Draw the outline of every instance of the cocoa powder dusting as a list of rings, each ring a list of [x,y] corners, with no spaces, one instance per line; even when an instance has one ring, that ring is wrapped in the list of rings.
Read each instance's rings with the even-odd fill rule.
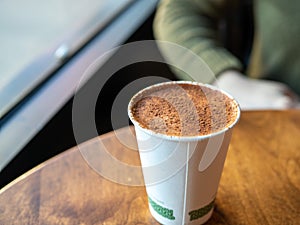
[[[235,121],[237,114],[237,105],[227,96],[219,91],[213,90],[208,87],[182,83],[180,84],[170,84],[161,86],[145,94],[132,108],[132,114],[136,121],[143,127],[152,130],[156,132],[173,136],[187,136],[204,135],[221,130],[227,127]]]

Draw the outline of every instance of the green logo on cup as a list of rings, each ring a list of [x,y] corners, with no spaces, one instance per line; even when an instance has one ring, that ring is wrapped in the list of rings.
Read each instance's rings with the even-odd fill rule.
[[[171,220],[175,220],[175,218],[173,214],[173,210],[169,209],[166,208],[159,205],[155,202],[149,197],[148,196],[149,202],[150,204],[155,211],[160,215],[166,218]]]
[[[199,209],[195,210],[189,212],[190,217],[190,221],[198,219],[204,216],[205,215],[213,208],[214,204],[214,199],[212,202],[205,206]]]

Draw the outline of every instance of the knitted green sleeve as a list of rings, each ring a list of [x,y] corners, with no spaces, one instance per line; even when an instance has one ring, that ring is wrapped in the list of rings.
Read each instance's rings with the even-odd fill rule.
[[[224,0],[161,0],[157,10],[153,26],[154,34],[156,39],[166,41],[173,42],[191,50],[203,60],[212,71],[215,76],[227,69],[236,69],[240,70],[242,67],[240,61],[229,52],[219,43],[217,35],[217,24],[224,11]],[[179,79],[189,80],[192,78],[190,77],[182,71],[177,70],[175,72]],[[161,53],[164,55],[163,48]],[[181,58],[185,56],[177,56]]]

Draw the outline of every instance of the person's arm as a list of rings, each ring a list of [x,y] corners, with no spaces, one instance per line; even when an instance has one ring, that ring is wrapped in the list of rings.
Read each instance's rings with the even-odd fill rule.
[[[208,82],[230,93],[237,99],[240,104],[242,109],[281,109],[299,106],[298,97],[284,84],[272,81],[252,79],[238,72],[242,70],[242,64],[237,58],[223,47],[218,39],[218,23],[224,14],[226,5],[232,0],[161,0],[160,4],[158,7],[154,22],[154,34],[156,39],[175,43],[192,51],[202,59],[209,67],[213,71],[211,78]],[[171,58],[178,58],[180,63],[184,63],[186,67],[195,67],[195,61],[186,58],[186,55],[182,54]],[[194,79],[182,71],[174,69],[174,71],[179,79],[188,80]],[[208,78],[201,74],[196,81],[206,83]],[[168,57],[169,52],[164,52],[165,48],[161,48],[162,54]],[[201,65],[196,65],[199,69],[199,73],[201,73]]]
[[[209,67],[215,76],[226,70],[231,69],[241,70],[242,66],[239,60],[222,46],[218,39],[218,24],[225,11],[225,3],[229,1],[221,0],[162,0],[158,7],[154,22],[154,35],[157,40],[162,40],[176,43],[192,51],[200,57]],[[192,79],[187,74],[176,71],[176,74],[179,79],[188,80]],[[184,62],[184,55],[179,56]],[[187,63],[194,63],[187,60]]]

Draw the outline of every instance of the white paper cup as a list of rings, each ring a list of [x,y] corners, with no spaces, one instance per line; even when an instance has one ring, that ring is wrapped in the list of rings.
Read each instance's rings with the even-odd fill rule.
[[[128,106],[128,114],[133,124],[134,124],[146,189],[148,197],[150,212],[157,221],[163,224],[201,224],[206,222],[212,215],[217,191],[233,128],[239,119],[240,115],[240,110],[235,100],[226,93],[212,86],[185,81],[167,82],[151,86],[137,93],[131,100]],[[142,127],[140,123],[133,117],[132,108],[136,102],[142,98],[150,90],[171,83],[183,83],[204,86],[219,91],[228,96],[236,107],[236,117],[235,121],[223,129],[207,135],[191,136],[171,136],[155,132],[149,129]]]

